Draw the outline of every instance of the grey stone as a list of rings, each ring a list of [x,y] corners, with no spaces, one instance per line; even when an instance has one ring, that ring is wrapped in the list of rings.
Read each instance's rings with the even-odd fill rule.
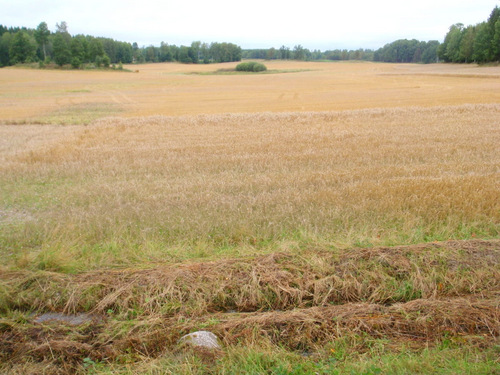
[[[179,340],[179,343],[183,343],[188,344],[195,346],[203,347],[213,349],[219,349],[221,348],[216,335],[211,332],[207,331],[197,331],[184,336]]]
[[[38,323],[55,322],[64,323],[75,326],[90,322],[94,319],[91,315],[82,313],[83,314],[79,314],[69,315],[58,313],[47,313],[38,316],[34,319],[34,323]]]

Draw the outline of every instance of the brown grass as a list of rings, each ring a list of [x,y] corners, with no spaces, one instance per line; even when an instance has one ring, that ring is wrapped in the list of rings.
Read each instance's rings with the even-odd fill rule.
[[[252,345],[268,341],[274,345],[300,351],[315,350],[321,346],[352,335],[391,340],[395,346],[411,345],[414,349],[432,345],[445,337],[453,338],[457,343],[488,346],[492,345],[500,333],[500,314],[498,308],[500,298],[461,298],[437,300],[418,300],[389,307],[364,303],[312,308],[287,312],[275,312],[244,314],[218,314],[185,322],[176,317],[172,319],[151,319],[147,321],[137,322],[133,330],[109,336],[110,328],[117,323],[109,322],[105,330],[103,326],[90,329],[71,329],[59,326],[49,326],[42,335],[40,327],[21,331],[17,329],[1,333],[2,342],[0,348],[3,359],[16,363],[29,359],[39,362],[46,361],[57,364],[64,373],[75,371],[75,367],[85,358],[96,360],[114,361],[126,354],[141,358],[154,358],[176,349],[177,340],[185,333],[195,331],[201,326],[209,326],[211,331],[222,337],[225,345]],[[357,347],[360,352],[366,351],[368,347]],[[73,340],[67,338],[71,332]]]
[[[203,76],[187,74],[193,72],[203,72],[234,68],[237,63],[206,65],[154,64],[129,67],[133,70],[139,69],[139,74],[112,72],[78,71],[54,71],[7,68],[0,70],[2,93],[0,100],[0,122],[68,123],[72,121],[90,123],[97,117],[106,117],[119,111],[124,116],[177,115],[278,111],[317,111],[418,106],[455,105],[470,103],[498,103],[500,99],[500,67],[479,68],[475,66],[433,64],[428,65],[353,63],[284,62],[271,61],[265,64],[272,70],[308,70],[286,74],[260,75]],[[74,115],[80,111],[80,117]]]
[[[215,315],[186,322],[178,318],[168,319],[153,319],[137,322],[131,331],[113,321],[99,327],[71,328],[60,326],[30,327],[22,330],[18,328],[0,333],[0,360],[7,362],[14,368],[24,365],[29,369],[31,364],[39,372],[41,367],[48,374],[71,374],[82,370],[81,364],[85,357],[98,362],[140,361],[178,353],[177,341],[185,333],[209,326],[211,331],[222,337],[226,346],[266,344],[295,351],[314,351],[337,340],[351,340],[357,344],[351,349],[361,354],[370,350],[370,341],[379,339],[390,340],[393,348],[410,347],[414,350],[433,346],[444,339],[453,340],[455,345],[470,345],[481,348],[487,348],[494,345],[500,332],[500,316],[498,306],[500,299],[496,297],[491,299],[477,298],[461,298],[438,300],[418,300],[389,307],[364,303],[324,307],[317,307],[289,312],[268,312],[264,313]],[[224,351],[204,353],[205,360],[213,362],[215,357],[224,355]],[[118,328],[121,333],[109,334]],[[186,356],[188,352],[177,355]]]
[[[11,310],[37,309],[44,311],[54,309],[67,312],[90,311],[100,318],[78,327],[55,323],[33,324],[33,316],[4,319],[0,328],[0,358],[13,364],[28,361],[57,364],[62,373],[72,373],[85,357],[96,361],[116,361],[120,358],[153,358],[177,349],[177,342],[183,334],[202,329],[209,329],[221,338],[225,346],[271,344],[291,350],[310,351],[342,338],[359,337],[388,340],[395,347],[410,346],[415,349],[428,346],[447,338],[461,344],[491,346],[500,334],[499,288],[500,284],[500,244],[498,240],[486,241],[474,240],[391,248],[355,249],[335,253],[309,250],[296,255],[278,254],[254,258],[175,266],[148,270],[129,270],[88,273],[74,276],[49,273],[6,273],[1,276],[13,293],[3,295],[3,306],[10,305]],[[362,352],[369,349],[359,339],[357,350]],[[27,318],[27,324],[18,323]]]
[[[218,334],[226,346],[220,353],[198,353],[210,368],[217,368],[220,359],[241,345],[291,351],[319,351],[346,338],[352,352],[367,352],[373,340],[385,340],[387,347],[420,349],[450,340],[467,348],[485,348],[491,354],[500,334],[499,295],[500,156],[500,68],[476,66],[269,62],[268,69],[303,70],[287,74],[241,76],[186,74],[232,68],[231,63],[219,66],[141,65],[139,74],[1,69],[0,122],[11,125],[0,125],[0,296],[0,370],[15,373],[72,373],[99,370],[99,366],[179,356],[177,339],[193,330],[208,329]],[[50,312],[93,314],[97,319],[79,326],[34,322],[35,315]],[[193,363],[173,360],[173,373]],[[186,373],[195,373],[198,368],[184,369]]]
[[[196,316],[218,311],[235,311],[282,310],[358,302],[389,304],[421,298],[459,297],[474,294],[490,295],[500,288],[500,244],[498,240],[476,241],[453,241],[417,246],[337,251],[304,250],[296,254],[279,253],[253,258],[221,260],[213,262],[175,265],[144,270],[99,271],[75,275],[64,275],[48,272],[5,272],[1,277],[4,286],[3,307],[18,310],[32,309],[43,312],[53,310],[71,313],[88,311],[103,315],[109,310],[126,315]]]
[[[401,344],[407,342],[419,343],[424,345],[441,338],[445,333],[451,336],[464,335],[484,335],[493,341],[500,333],[500,312],[498,308],[499,297],[490,300],[482,298],[477,299],[418,300],[389,307],[365,303],[313,308],[302,311],[262,313],[241,317],[220,318],[222,322],[211,327],[212,330],[225,339],[226,344],[246,343],[267,338],[276,345],[283,345],[292,350],[308,350],[317,345],[323,345],[347,334],[366,334],[374,338],[383,338],[393,340]],[[193,322],[191,327],[186,326],[187,332],[197,326]]]
[[[3,163],[19,154],[26,154],[34,151],[38,152],[40,148],[46,148],[65,140],[78,132],[82,131],[85,127],[81,126],[74,126],[46,125],[42,126],[36,125],[26,125],[22,126],[16,125],[2,125],[0,128],[0,159]]]
[[[500,141],[499,105],[468,105],[453,107],[380,109],[338,112],[160,117],[104,120],[54,144],[49,143],[29,152],[10,152],[0,169],[6,221],[13,224],[4,229],[6,265],[59,270],[65,267],[78,270],[165,260],[176,261],[194,257],[219,256],[220,247],[239,247],[230,255],[291,248],[314,242],[323,246],[348,247],[363,244],[400,244],[462,238],[498,236],[500,206],[498,145]],[[27,126],[17,129],[27,137],[35,129]]]

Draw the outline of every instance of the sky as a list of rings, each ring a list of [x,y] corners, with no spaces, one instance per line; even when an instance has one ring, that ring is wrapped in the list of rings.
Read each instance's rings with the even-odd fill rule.
[[[0,0],[0,24],[7,26],[24,26],[35,29],[40,22],[46,22],[51,31],[55,31],[57,22],[66,21],[70,35],[80,34],[107,37],[120,41],[137,42],[139,46],[158,45],[162,42],[179,45],[190,45],[192,41],[234,43],[245,49],[287,46],[291,48],[299,44],[311,50],[352,49],[364,48],[375,49],[398,39],[442,40],[452,24],[474,25],[486,20],[495,6],[500,6],[500,0],[423,0],[415,1],[393,0],[310,0],[306,1],[284,0],[109,0]]]

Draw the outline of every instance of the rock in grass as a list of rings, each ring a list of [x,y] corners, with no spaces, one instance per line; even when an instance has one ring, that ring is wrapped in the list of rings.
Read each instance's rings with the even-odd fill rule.
[[[219,344],[217,336],[211,332],[207,331],[197,331],[184,336],[179,340],[179,343],[184,344],[188,344],[194,346],[207,348],[212,349],[219,349],[221,348]]]
[[[93,321],[94,317],[91,315],[83,313],[71,315],[68,315],[60,313],[46,313],[36,317],[34,320],[35,323],[62,323],[67,324],[72,326],[76,326]]]

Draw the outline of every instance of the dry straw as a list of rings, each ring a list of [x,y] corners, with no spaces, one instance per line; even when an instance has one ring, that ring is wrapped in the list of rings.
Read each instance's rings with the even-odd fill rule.
[[[318,113],[238,114],[103,120],[61,141],[7,158],[2,167],[2,189],[8,199],[7,223],[20,224],[4,231],[8,265],[27,266],[56,270],[79,270],[166,260],[173,261],[191,258],[220,256],[221,251],[236,254],[283,249],[312,243],[345,247],[362,244],[402,244],[444,239],[497,236],[500,210],[498,145],[500,141],[499,105],[467,105],[452,107],[380,109]]]

